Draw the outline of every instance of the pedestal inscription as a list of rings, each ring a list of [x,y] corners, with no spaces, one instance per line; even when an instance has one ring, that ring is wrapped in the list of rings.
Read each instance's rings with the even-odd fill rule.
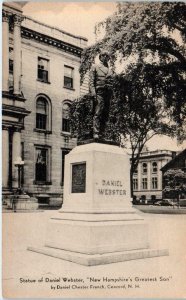
[[[123,181],[119,180],[111,180],[103,179],[99,185],[98,186],[98,191],[99,195],[113,196],[121,196],[126,195],[126,189],[124,189],[124,185],[125,185]]]
[[[86,189],[86,163],[77,163],[72,165],[72,193],[85,193]]]

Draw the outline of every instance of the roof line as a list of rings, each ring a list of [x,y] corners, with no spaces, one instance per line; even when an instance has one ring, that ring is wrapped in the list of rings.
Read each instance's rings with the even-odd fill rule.
[[[35,19],[28,16],[24,15],[25,18],[33,21],[41,25],[43,25],[49,28],[52,28],[57,30],[64,34],[65,34],[74,38],[81,39],[85,40],[83,41],[88,41],[88,39],[82,36],[75,35],[65,31],[57,27],[48,25],[48,24],[43,23]]]
[[[180,152],[171,160],[160,169],[162,170],[166,168],[179,158],[179,156],[183,154],[186,150],[185,148],[184,150]]]

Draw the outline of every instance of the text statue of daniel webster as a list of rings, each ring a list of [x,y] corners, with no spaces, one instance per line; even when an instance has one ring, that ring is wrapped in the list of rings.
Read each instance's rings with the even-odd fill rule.
[[[110,104],[111,97],[112,91],[111,76],[111,72],[108,65],[109,57],[109,53],[106,51],[102,51],[99,55],[99,63],[94,65],[91,69],[90,74],[90,90],[91,94],[95,97],[93,108],[93,135],[94,139],[102,138],[101,137],[102,133],[104,133],[105,129],[106,123],[108,120]]]

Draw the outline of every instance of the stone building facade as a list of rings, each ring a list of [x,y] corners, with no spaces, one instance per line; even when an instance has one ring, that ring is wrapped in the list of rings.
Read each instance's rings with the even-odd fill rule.
[[[60,205],[62,202],[64,171],[64,157],[76,144],[76,139],[71,138],[69,123],[69,109],[71,102],[82,94],[88,92],[88,86],[86,80],[81,87],[79,69],[82,49],[87,45],[87,39],[82,37],[73,35],[53,27],[43,24],[28,17],[23,16],[21,6],[15,3],[7,3],[3,5],[3,22],[2,26],[3,30],[3,107],[2,105],[3,116],[2,120],[3,126],[2,136],[3,140],[3,195],[4,199],[9,196],[18,185],[18,173],[15,164],[17,159],[24,161],[24,167],[22,170],[21,180],[24,191],[32,197],[36,197],[40,203],[52,205]]]
[[[133,176],[133,197],[134,201],[146,203],[149,201],[154,201],[162,199],[162,173],[161,168],[166,164],[172,159],[175,154],[175,152],[167,150],[157,150],[155,151],[145,151],[141,153],[139,163],[137,168]]]

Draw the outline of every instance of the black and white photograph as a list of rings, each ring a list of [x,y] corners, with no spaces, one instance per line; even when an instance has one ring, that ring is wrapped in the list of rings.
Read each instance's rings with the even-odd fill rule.
[[[44,1],[3,1],[2,6],[2,174],[2,292],[4,298],[62,298],[98,298],[149,299],[178,298],[182,299],[186,297],[186,135],[186,2],[147,2],[53,1]]]

